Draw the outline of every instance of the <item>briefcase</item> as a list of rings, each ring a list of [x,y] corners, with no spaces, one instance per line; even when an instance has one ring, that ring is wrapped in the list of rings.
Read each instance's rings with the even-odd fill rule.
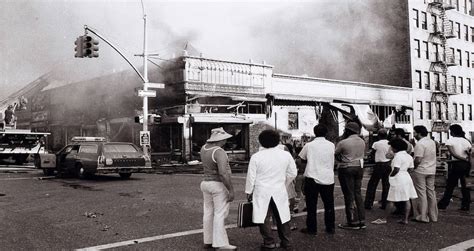
[[[242,228],[256,226],[256,224],[252,222],[253,206],[252,202],[242,202],[239,204],[238,211],[238,224],[237,222],[238,227]]]

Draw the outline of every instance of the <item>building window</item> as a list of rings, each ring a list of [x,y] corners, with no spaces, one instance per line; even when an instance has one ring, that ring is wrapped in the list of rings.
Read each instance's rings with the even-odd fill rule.
[[[459,66],[462,66],[462,51],[459,49],[457,49],[457,55],[455,55],[459,58],[457,59],[458,61]]]
[[[441,106],[441,102],[436,102],[436,108],[435,106],[436,110],[435,108],[436,112],[436,118],[437,120],[441,120],[442,114]]]
[[[449,108],[447,104],[441,106],[444,106],[445,110],[444,108],[445,112],[445,116],[444,119],[447,120],[449,119]]]
[[[415,41],[415,47],[414,45],[416,53],[418,58],[422,57],[421,56],[420,49],[420,41],[417,39],[413,40]]]
[[[433,31],[437,31],[440,29],[437,27],[438,23],[437,16],[434,14],[432,14],[431,17],[432,23],[432,27]]]
[[[440,90],[440,77],[439,73],[434,73],[434,78],[435,90]]]
[[[455,6],[457,11],[461,10],[460,9],[459,7],[460,3],[459,5],[459,0],[455,0]]]
[[[463,122],[465,119],[465,115],[464,104],[460,104],[460,108],[461,116],[460,117]]]
[[[432,119],[432,114],[431,103],[430,101],[426,101],[426,118],[430,120]]]
[[[428,71],[424,72],[424,78],[423,82],[424,80],[425,89],[430,90],[430,72],[426,72]],[[421,87],[420,88],[421,90]]]
[[[459,85],[458,85],[460,89],[460,91],[459,89],[460,93],[463,93],[464,91],[463,77],[459,77],[458,79]]]
[[[469,66],[470,68],[470,52],[469,51],[465,51],[466,64],[468,68]]]
[[[422,29],[427,30],[427,13],[422,11],[421,12],[421,25]]]
[[[421,101],[417,101],[417,107],[418,119],[422,120],[423,118],[423,102]]]
[[[298,113],[296,112],[289,112],[288,115],[288,129],[291,130],[295,130],[299,128],[298,123]]]
[[[446,55],[446,61],[451,62],[455,62],[455,49],[452,47],[450,47],[450,53],[451,53],[450,55]]]
[[[416,27],[419,28],[419,14],[418,10],[414,9],[413,8],[413,12],[414,18],[413,16],[414,22]]]
[[[469,14],[468,11],[468,5],[467,0],[464,0],[464,14]]]
[[[466,25],[464,25],[465,30],[465,34],[464,35],[465,41],[469,41],[469,27]]]
[[[474,52],[471,52],[471,61],[472,59],[471,63],[471,67],[474,68]]]
[[[424,41],[423,40],[423,44],[424,54],[426,59],[429,59],[429,47],[428,42]]]
[[[460,39],[461,39],[461,24],[457,22],[455,23],[456,25],[456,30],[455,30],[457,38]]]
[[[472,94],[471,91],[471,79],[469,78],[467,78],[467,94]]]
[[[471,42],[474,42],[474,27],[470,27],[471,31]]]
[[[472,111],[473,113],[472,109],[472,105],[470,104],[468,104],[468,120],[472,121],[473,116]]]
[[[415,86],[416,86],[420,89],[422,89],[421,71],[417,70],[415,72]]]
[[[452,80],[452,88],[451,86],[452,90],[456,91],[457,89],[457,87],[456,78],[457,80],[456,76],[451,76]],[[448,91],[449,93],[450,89],[448,86],[446,90],[447,91]]]
[[[458,107],[456,103],[453,103],[454,114],[453,114],[454,116],[453,118],[456,122],[458,119]]]

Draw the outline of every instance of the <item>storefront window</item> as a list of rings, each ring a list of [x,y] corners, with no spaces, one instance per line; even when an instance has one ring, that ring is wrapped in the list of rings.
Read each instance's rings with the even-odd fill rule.
[[[192,149],[194,154],[199,153],[201,147],[205,144],[207,139],[210,137],[210,133],[213,128],[223,127],[225,131],[233,135],[233,137],[228,139],[224,149],[228,151],[243,150],[248,149],[247,144],[248,124],[228,124],[206,123],[197,123],[192,125],[193,131],[192,142],[193,146]]]

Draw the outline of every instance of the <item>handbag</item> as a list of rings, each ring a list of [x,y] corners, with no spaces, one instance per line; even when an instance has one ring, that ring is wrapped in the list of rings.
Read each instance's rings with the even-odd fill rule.
[[[253,210],[253,206],[252,202],[240,202],[238,208],[238,219],[237,226],[240,228],[244,228],[248,227],[257,226],[257,224],[253,223],[252,218]]]

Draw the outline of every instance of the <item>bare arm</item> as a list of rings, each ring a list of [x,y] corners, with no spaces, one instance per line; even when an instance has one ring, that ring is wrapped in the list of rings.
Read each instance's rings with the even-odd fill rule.
[[[414,162],[414,164],[415,170],[421,162],[422,161],[422,157],[415,157]]]
[[[219,177],[220,175],[221,180],[229,192],[229,196],[228,200],[229,202],[233,201],[234,197],[234,190],[231,179],[231,170],[229,164],[227,155],[224,151],[223,149],[218,149],[214,154],[218,167]]]
[[[456,153],[455,152],[453,146],[449,145],[447,147],[451,155],[455,157],[455,158],[460,160],[469,161],[469,158],[465,158],[461,156]]]
[[[393,177],[399,172],[400,168],[396,167],[395,166],[392,172],[391,171],[390,177]]]

